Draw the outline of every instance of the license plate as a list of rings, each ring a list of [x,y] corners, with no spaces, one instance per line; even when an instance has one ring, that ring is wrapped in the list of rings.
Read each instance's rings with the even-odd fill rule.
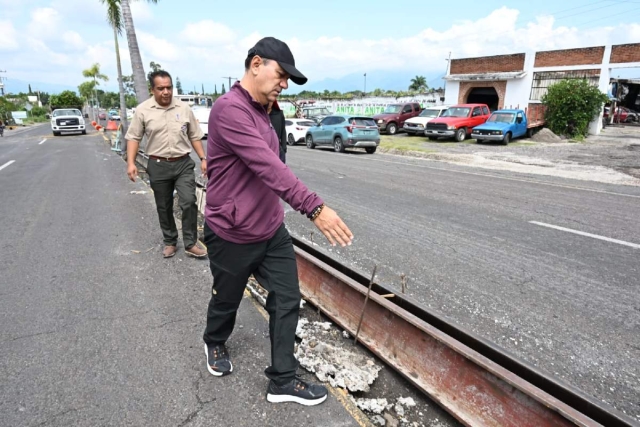
[[[66,122],[65,121],[61,121],[60,124],[61,125],[66,125]]]

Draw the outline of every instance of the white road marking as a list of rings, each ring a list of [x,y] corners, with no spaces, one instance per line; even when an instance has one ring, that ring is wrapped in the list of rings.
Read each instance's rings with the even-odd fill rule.
[[[0,170],[1,170],[7,167],[16,161],[14,160],[12,160],[8,162],[1,166],[0,165]]]
[[[39,142],[39,145],[43,144],[47,139],[46,138],[44,139],[43,140]]]
[[[571,233],[579,235],[593,238],[609,242],[631,247],[636,249],[640,249],[640,244],[637,244],[615,239],[584,232],[562,227],[544,223],[535,221],[528,221],[532,224],[550,228]]]

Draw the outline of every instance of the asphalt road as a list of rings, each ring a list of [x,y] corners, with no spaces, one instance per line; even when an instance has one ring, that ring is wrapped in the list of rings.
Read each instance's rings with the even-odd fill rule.
[[[285,220],[294,235],[314,242],[331,255],[368,276],[377,264],[377,281],[400,292],[400,274],[406,274],[410,298],[555,376],[640,421],[640,192],[640,188],[483,170],[385,154],[344,153],[308,149],[302,145],[290,148],[286,160],[298,177],[337,211],[355,234],[354,244],[346,249],[331,248],[305,217],[289,209]]]
[[[101,136],[92,131],[87,135],[53,137],[47,125],[7,132],[0,140],[0,216],[3,226],[0,242],[0,426],[220,426],[359,425],[347,403],[334,394],[323,405],[309,408],[294,404],[269,405],[264,396],[267,384],[263,371],[269,361],[268,323],[249,297],[243,300],[234,333],[228,343],[234,363],[234,375],[216,379],[206,372],[202,335],[212,281],[206,260],[186,258],[180,243],[178,255],[168,261],[161,258],[162,241],[151,192],[142,182],[130,183],[126,177],[124,162],[105,145]]]

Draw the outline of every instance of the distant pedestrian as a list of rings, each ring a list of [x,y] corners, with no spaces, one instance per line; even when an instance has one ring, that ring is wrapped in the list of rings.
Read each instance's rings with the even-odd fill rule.
[[[174,191],[177,191],[180,207],[182,211],[182,233],[186,253],[190,256],[200,258],[206,257],[206,251],[199,246],[197,238],[197,218],[198,210],[196,204],[194,162],[190,157],[192,147],[201,160],[200,167],[202,173],[206,173],[206,160],[201,141],[203,134],[189,106],[173,97],[173,84],[170,74],[162,70],[149,73],[149,80],[153,96],[138,106],[126,135],[127,145],[127,173],[130,179],[135,182],[137,175],[135,161],[140,142],[145,134],[147,141],[146,153],[149,157],[147,171],[156,202],[157,210],[165,246],[163,252],[165,259],[174,256],[177,250],[178,233],[173,214]]]
[[[205,238],[213,277],[212,296],[209,303],[204,338],[208,371],[216,377],[231,374],[233,367],[225,344],[233,330],[238,310],[248,278],[252,275],[269,293],[265,304],[269,315],[269,331],[271,343],[271,365],[264,371],[268,378],[267,397],[268,402],[295,402],[305,405],[317,405],[327,398],[327,388],[307,382],[296,376],[298,363],[294,355],[295,334],[301,299],[295,255],[291,237],[284,224],[284,212],[280,199],[307,216],[332,244],[348,245],[352,243],[353,234],[334,211],[323,203],[322,199],[307,188],[279,158],[280,138],[273,129],[267,110],[268,105],[275,102],[281,91],[287,88],[289,79],[298,84],[306,84],[307,78],[295,68],[294,58],[286,43],[268,36],[259,41],[249,52],[245,62],[245,73],[241,81],[234,84],[230,90],[216,101],[210,113],[208,142],[207,193],[205,216]]]
[[[274,101],[269,103],[267,110],[272,125],[278,137],[280,146],[279,151],[279,156],[282,162],[286,163],[287,140],[287,136],[284,112],[280,108],[277,101]]]

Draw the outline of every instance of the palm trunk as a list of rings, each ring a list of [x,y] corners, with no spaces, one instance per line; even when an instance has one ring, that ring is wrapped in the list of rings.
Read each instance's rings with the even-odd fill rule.
[[[126,153],[126,140],[124,137],[127,131],[128,127],[126,100],[123,81],[119,48],[118,35],[116,30],[114,27],[114,36],[117,65],[118,83],[119,87],[120,107],[121,127],[120,140],[120,144],[121,152]]]
[[[147,84],[142,61],[136,35],[133,21],[129,4],[129,0],[121,0],[122,13],[125,26],[133,73],[134,86],[137,100],[139,104],[148,99],[150,95]]]

